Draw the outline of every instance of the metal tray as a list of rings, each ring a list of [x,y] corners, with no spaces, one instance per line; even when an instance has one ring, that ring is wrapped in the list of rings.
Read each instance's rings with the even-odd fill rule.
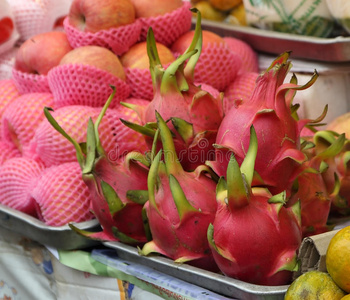
[[[250,44],[253,49],[260,52],[278,55],[286,51],[292,51],[291,57],[316,61],[337,63],[350,61],[350,37],[346,37],[340,36],[332,38],[322,38],[284,33],[259,29],[247,26],[241,26],[228,24],[226,23],[206,20],[202,20],[202,30],[209,30],[221,36],[230,36],[238,38]],[[192,23],[194,27],[195,20]]]
[[[222,295],[228,297],[245,300],[267,299],[276,300],[283,300],[289,285],[277,286],[264,286],[252,284],[241,281],[195,267],[185,264],[179,264],[170,259],[160,256],[142,256],[138,254],[137,248],[117,242],[103,242],[103,245],[116,251],[117,255],[122,259],[149,267],[164,274],[169,275],[187,282],[193,284]]]
[[[0,204],[0,226],[12,231],[22,234],[22,235],[47,246],[63,250],[73,250],[86,248],[101,244],[100,242],[83,237],[75,232],[67,225],[56,227],[49,226],[35,218],[16,210]],[[78,228],[90,231],[96,231],[100,230],[99,222],[95,219],[89,221],[78,223],[72,223]]]

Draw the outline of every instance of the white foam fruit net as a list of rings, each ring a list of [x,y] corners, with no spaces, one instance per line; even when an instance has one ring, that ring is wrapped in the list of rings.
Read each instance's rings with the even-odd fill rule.
[[[16,26],[20,35],[20,41],[22,42],[37,34],[50,31],[55,29],[54,26],[57,19],[67,15],[69,11],[72,0],[10,0],[9,2],[11,6],[15,20]]]
[[[89,220],[93,218],[93,216],[89,209],[90,207],[90,193],[88,188],[82,178],[81,169],[78,162],[72,162],[50,167],[45,169],[37,180],[37,184],[30,194],[36,204],[37,213],[40,220],[41,220],[50,226],[60,226],[68,224],[70,222],[80,222]]]

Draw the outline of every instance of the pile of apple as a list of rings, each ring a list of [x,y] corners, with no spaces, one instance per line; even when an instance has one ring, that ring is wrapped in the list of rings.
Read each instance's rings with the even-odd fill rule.
[[[60,226],[72,222],[81,222],[94,218],[89,208],[90,196],[88,189],[83,181],[73,145],[50,125],[43,112],[44,107],[51,107],[54,118],[70,136],[80,143],[85,142],[88,119],[96,120],[111,91],[110,85],[115,85],[117,92],[99,127],[101,142],[111,161],[117,161],[131,151],[145,152],[148,148],[143,136],[124,125],[119,119],[137,123],[141,117],[134,111],[120,104],[121,101],[146,106],[153,97],[153,89],[146,46],[147,31],[151,26],[155,36],[160,59],[165,68],[188,47],[193,38],[191,5],[189,1],[173,0],[73,0],[68,14],[63,23],[64,31],[49,31],[32,36],[21,44],[17,52],[11,78],[0,79],[0,203],[37,218],[51,226]],[[257,53],[246,43],[233,37],[221,37],[209,31],[203,31],[203,44],[201,56],[196,66],[195,81],[212,94],[224,93],[223,106],[226,111],[237,98],[246,99],[253,89],[258,73]]]

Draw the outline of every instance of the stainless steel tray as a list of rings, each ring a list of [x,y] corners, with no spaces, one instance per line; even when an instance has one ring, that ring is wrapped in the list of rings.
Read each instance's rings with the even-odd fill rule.
[[[49,226],[35,218],[16,210],[0,204],[0,226],[1,226],[7,229],[21,234],[44,245],[63,250],[72,250],[86,248],[100,244],[102,243],[83,237],[75,232],[67,225],[56,227]],[[100,229],[100,225],[96,219],[88,221],[74,224],[78,228],[90,231],[96,231]]]
[[[291,57],[310,60],[337,63],[350,61],[350,37],[339,36],[334,38],[322,38],[292,34],[278,32],[259,29],[247,26],[243,26],[233,25],[221,22],[211,21],[202,19],[202,29],[214,32],[221,36],[230,36],[238,38],[250,44],[255,51],[278,55],[286,51],[292,51]],[[196,20],[193,20],[193,25]]]
[[[283,300],[289,285],[279,286],[264,286],[251,284],[208,271],[185,264],[176,264],[173,260],[160,256],[142,256],[138,254],[138,250],[134,247],[117,242],[103,242],[104,246],[115,250],[118,256],[122,259],[149,267],[155,270],[209,290],[227,297],[231,297],[236,299],[249,300],[262,299]]]

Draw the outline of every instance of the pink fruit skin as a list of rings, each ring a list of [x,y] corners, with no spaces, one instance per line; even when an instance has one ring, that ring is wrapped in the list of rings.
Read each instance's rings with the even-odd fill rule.
[[[294,215],[286,208],[282,207],[278,213],[275,204],[267,204],[268,197],[256,195],[252,197],[248,206],[234,211],[230,211],[226,204],[219,204],[214,223],[214,238],[216,245],[229,260],[220,255],[213,249],[213,254],[216,262],[222,272],[228,276],[247,282],[255,284],[271,286],[289,284],[292,274],[290,271],[279,271],[280,268],[292,260],[301,242],[301,232],[299,224]]]
[[[270,189],[274,194],[290,188],[291,182],[300,167],[301,162],[305,161],[306,157],[300,150],[300,140],[299,142],[301,128],[305,125],[305,120],[296,121],[291,114],[290,106],[292,99],[288,93],[292,89],[297,86],[293,84],[282,84],[291,65],[284,59],[283,63],[279,63],[258,77],[255,88],[250,99],[239,103],[227,112],[218,131],[216,142],[217,146],[224,147],[216,149],[216,161],[210,164],[219,176],[225,176],[227,164],[230,157],[229,152],[235,153],[238,161],[242,161],[248,148],[250,126],[253,124],[257,133],[259,150],[255,166],[257,172],[260,176],[262,180]]]
[[[100,158],[96,163],[93,171],[94,181],[89,177],[84,176],[84,180],[88,186],[91,194],[91,209],[104,230],[95,234],[91,234],[90,237],[109,241],[115,241],[119,239],[113,234],[113,227],[115,227],[121,232],[141,244],[146,242],[147,238],[142,217],[142,211],[143,205],[133,202],[127,198],[127,191],[132,190],[147,190],[147,181],[148,169],[135,161],[125,159],[117,164],[113,165],[105,158]],[[107,182],[114,190],[118,195],[120,199],[124,204],[124,208],[113,214],[110,211],[108,204],[101,191],[101,181]]]
[[[164,156],[164,161],[160,161],[161,156],[161,152],[158,153],[151,166],[148,177],[148,182],[149,200],[145,205],[145,207],[153,240],[144,245],[141,254],[147,255],[153,252],[158,252],[178,262],[188,262],[213,270],[217,270],[217,267],[212,258],[206,236],[208,225],[213,222],[217,206],[215,194],[216,182],[205,173],[205,169],[198,167],[195,171],[189,172],[184,171],[180,162],[177,158],[172,136],[169,128],[159,114],[157,114],[157,121],[161,137]]]
[[[301,220],[303,236],[304,237],[312,235],[319,234],[329,231],[330,227],[327,224],[332,202],[321,173],[304,173],[299,175],[297,179],[298,183],[298,190],[288,201],[288,206],[289,206],[300,200],[301,208]]]
[[[149,220],[151,230],[153,239],[153,244],[157,252],[167,256],[175,260],[184,257],[193,259],[197,259],[209,256],[210,252],[208,243],[205,237],[208,225],[214,220],[214,215],[216,210],[215,191],[215,183],[204,175],[199,178],[195,178],[190,174],[182,174],[177,178],[187,198],[196,209],[200,209],[202,211],[188,212],[184,218],[180,220],[178,212],[170,191],[169,180],[166,174],[160,175],[160,187],[155,196],[155,199],[158,210],[147,202],[145,206]]]

